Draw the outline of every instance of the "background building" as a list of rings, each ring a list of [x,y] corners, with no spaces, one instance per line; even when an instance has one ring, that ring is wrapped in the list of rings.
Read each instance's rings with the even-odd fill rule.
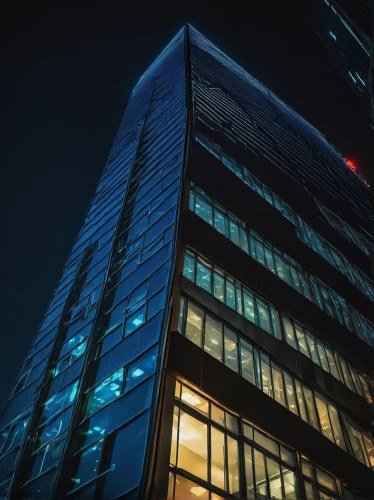
[[[371,121],[374,128],[374,64],[373,60],[374,46],[373,39],[374,35],[372,3],[368,0],[361,0],[354,2],[347,0],[305,0],[305,13],[312,26],[328,50],[331,61],[358,96],[370,115]]]
[[[374,443],[371,431],[372,376],[374,339],[372,261],[372,194],[321,134],[190,26],[182,29],[140,80],[134,90],[91,205],[25,363],[1,417],[0,483],[2,498],[173,498],[369,498],[373,496]]]

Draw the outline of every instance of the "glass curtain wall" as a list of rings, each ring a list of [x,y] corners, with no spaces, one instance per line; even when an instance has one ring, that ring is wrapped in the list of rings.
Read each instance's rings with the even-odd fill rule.
[[[153,432],[148,426],[151,404],[157,400],[158,381],[154,374],[163,356],[159,348],[165,330],[170,278],[173,271],[177,214],[179,209],[183,166],[186,113],[184,34],[183,28],[152,66],[143,76],[134,90],[98,187],[77,240],[69,257],[52,300],[0,422],[5,442],[0,453],[0,482],[3,495],[12,487],[12,495],[28,498],[62,497],[73,490],[87,498],[97,497],[110,498],[138,488],[142,476],[148,438]],[[124,442],[131,453],[131,458],[124,453]],[[128,474],[120,474],[125,462]],[[24,444],[25,433],[31,438]]]

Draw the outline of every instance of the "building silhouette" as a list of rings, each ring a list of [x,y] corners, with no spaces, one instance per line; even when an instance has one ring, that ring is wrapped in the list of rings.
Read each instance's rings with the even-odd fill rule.
[[[360,0],[356,1],[346,0],[304,0],[304,11],[307,18],[329,53],[330,60],[359,98],[361,102],[366,109],[370,116],[372,129],[374,126],[374,57],[373,2],[369,0]]]
[[[374,328],[373,237],[371,233],[373,195],[320,133],[193,28],[185,26],[141,78],[133,92],[88,212],[16,383],[1,415],[0,498],[23,499],[61,498],[90,499],[259,499],[374,498],[374,444],[372,429]]]

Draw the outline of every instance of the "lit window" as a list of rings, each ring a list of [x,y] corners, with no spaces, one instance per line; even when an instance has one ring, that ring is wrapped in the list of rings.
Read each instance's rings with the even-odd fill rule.
[[[205,330],[204,349],[210,354],[217,359],[222,362],[223,356],[222,328],[222,324],[210,316],[206,315]]]
[[[183,411],[180,411],[179,422],[178,463],[177,461],[177,466],[204,480],[207,480],[207,466],[208,462],[207,457],[207,426],[203,423]]]
[[[202,332],[203,318],[204,314],[202,309],[194,304],[189,302],[187,314],[186,327],[185,336],[190,340],[199,346],[203,345],[202,344]]]
[[[97,475],[98,471],[102,448],[103,444],[103,440],[100,440],[81,454],[78,464],[76,474],[71,478],[72,484],[72,490],[86,483],[92,479]]]
[[[78,386],[78,380],[65,388],[46,402],[41,418],[41,422],[45,422],[45,421],[53,416],[58,412],[69,405],[74,401],[77,392]]]
[[[102,382],[95,388],[90,391],[87,395],[87,401],[85,415],[90,415],[97,411],[101,407],[112,401],[121,395],[123,387],[124,375],[124,368],[122,367]]]

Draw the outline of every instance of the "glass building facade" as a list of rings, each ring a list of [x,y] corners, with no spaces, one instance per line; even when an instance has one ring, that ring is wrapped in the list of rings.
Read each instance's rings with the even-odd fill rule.
[[[363,499],[374,498],[373,378],[374,354],[373,195],[319,132],[195,30],[187,25],[176,35],[135,87],[91,204],[50,303],[0,418],[0,499],[212,499]]]

